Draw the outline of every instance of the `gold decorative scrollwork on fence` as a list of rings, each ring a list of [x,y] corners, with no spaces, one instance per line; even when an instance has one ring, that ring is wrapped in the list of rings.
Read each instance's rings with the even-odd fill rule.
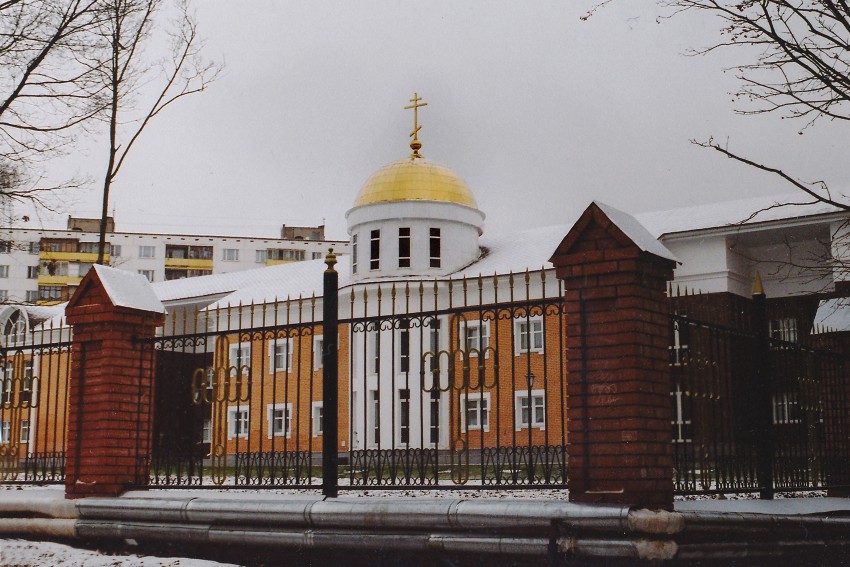
[[[428,351],[422,354],[421,361],[420,387],[425,393],[450,392],[450,413],[453,417],[454,433],[451,438],[450,449],[450,473],[453,484],[464,485],[470,480],[470,457],[468,444],[469,426],[464,414],[466,408],[460,401],[460,396],[495,388],[498,379],[499,367],[497,352],[492,346],[487,346],[482,349],[475,348]],[[430,385],[426,379],[430,372]]]
[[[220,337],[217,343],[212,366],[198,368],[194,371],[191,386],[192,402],[197,405],[211,405],[210,465],[212,482],[217,485],[223,485],[227,479],[228,462],[227,444],[230,428],[228,410],[228,403],[249,403],[252,381],[250,349],[237,346],[236,355],[231,361],[231,343],[227,337]]]
[[[20,471],[20,458],[19,453],[23,423],[29,410],[37,406],[38,400],[37,394],[38,378],[33,375],[34,364],[31,356],[26,356],[22,351],[18,351],[11,358],[7,358],[2,368],[2,382],[0,389],[0,406],[3,414],[2,425],[0,425],[0,481],[7,481],[16,480]]]

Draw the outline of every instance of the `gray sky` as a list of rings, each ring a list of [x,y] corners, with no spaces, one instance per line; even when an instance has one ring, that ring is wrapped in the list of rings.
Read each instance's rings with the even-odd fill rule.
[[[719,22],[705,15],[682,15],[658,22],[662,10],[650,2],[618,1],[583,22],[580,18],[594,1],[558,0],[528,2],[485,0],[412,2],[388,1],[203,0],[194,2],[208,57],[226,60],[224,75],[205,93],[185,99],[152,123],[127,161],[112,190],[118,230],[277,236],[281,224],[327,224],[329,237],[347,238],[344,215],[364,181],[380,166],[408,155],[412,115],[403,109],[416,90],[429,104],[421,112],[423,155],[454,169],[471,187],[487,217],[485,234],[571,221],[593,198],[632,213],[789,191],[780,181],[688,143],[690,138],[728,140],[730,148],[809,179],[825,179],[837,188],[850,186],[839,126],[825,121],[799,135],[802,125],[774,116],[738,116],[733,113],[734,74],[722,69],[744,61],[744,51],[728,50],[699,57],[684,56],[686,49],[710,45],[718,36]],[[75,170],[94,177],[93,186],[65,206],[68,214],[99,216],[99,181],[107,152],[92,142],[57,166],[55,171]],[[64,227],[64,219],[42,215],[25,226]]]

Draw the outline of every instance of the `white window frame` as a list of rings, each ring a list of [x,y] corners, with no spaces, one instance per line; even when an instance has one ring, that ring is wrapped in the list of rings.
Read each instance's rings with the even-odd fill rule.
[[[381,419],[380,412],[380,391],[377,389],[370,389],[368,392],[367,420],[368,424],[368,429],[366,433],[367,447],[379,447],[381,439],[380,432]]]
[[[239,248],[222,248],[222,261],[231,262],[239,262]]]
[[[276,404],[268,404],[266,409],[267,413],[267,436],[270,440],[273,437],[282,437],[291,438],[292,432],[292,421],[293,403],[278,403]],[[278,419],[275,414],[280,411],[283,411],[284,431],[277,431],[275,428],[275,423]]]
[[[357,274],[358,262],[358,234],[356,233],[352,235],[351,242],[352,253],[351,256],[351,268],[352,274]]]
[[[228,367],[236,367],[237,375],[240,368],[245,366],[248,367],[242,371],[246,375],[252,364],[252,344],[249,342],[242,342],[229,345],[228,356]],[[243,353],[241,357],[237,356],[240,351]],[[243,359],[247,361],[247,364],[243,363]]]
[[[413,372],[412,361],[412,353],[411,344],[412,334],[408,323],[408,326],[397,330],[396,341],[397,361],[396,371],[400,374],[410,374]],[[406,363],[407,369],[402,368]]]
[[[122,252],[122,246],[120,245],[110,245],[110,255],[114,257],[120,257]]]
[[[515,428],[517,431],[530,428],[534,429],[545,430],[546,412],[546,395],[544,389],[531,390],[531,397],[529,398],[529,390],[520,390],[515,392],[515,408],[516,412],[515,419]],[[531,400],[528,409],[529,413],[530,423],[523,420],[522,404],[524,400],[526,401]],[[542,409],[543,415],[542,420],[537,419],[537,409]]]
[[[467,356],[476,357],[483,351],[486,357],[490,355],[488,350],[490,337],[490,321],[486,320],[482,321],[476,320],[464,320],[461,326],[463,349]],[[477,337],[469,337],[469,329],[477,329]],[[470,342],[473,342],[475,346],[470,347]]]
[[[0,301],[4,301],[8,300],[8,290],[0,290]]]
[[[686,426],[692,425],[692,420],[685,418],[683,399],[684,395],[680,384],[676,384],[676,390],[669,394],[674,398],[675,407],[673,413],[673,419],[672,424],[675,428],[675,433],[673,439],[673,443],[691,443],[692,439],[685,436]]]
[[[0,278],[8,278],[9,276],[9,266],[7,265],[0,265]]]
[[[545,343],[545,338],[543,328],[543,320],[542,316],[534,316],[529,318],[524,317],[516,321],[514,325],[515,349],[515,354],[540,353],[544,353]],[[523,347],[523,335],[528,343]],[[525,333],[522,328],[526,329]],[[537,344],[539,338],[539,345]]]
[[[317,437],[323,435],[323,401],[313,401],[311,405],[312,435],[313,437]]]
[[[39,275],[39,266],[28,266],[27,269],[27,279],[37,279]]]
[[[490,392],[476,393],[462,394],[460,399],[461,405],[461,431],[475,431],[482,430],[488,433],[490,429],[489,419],[491,411],[490,396]],[[477,402],[475,411],[478,423],[474,425],[467,424],[467,411],[469,402]],[[483,408],[481,402],[482,398],[484,401]]]
[[[799,396],[796,392],[783,392],[772,395],[772,423],[776,425],[793,425],[801,423],[800,413]]]
[[[155,279],[155,271],[151,269],[140,269],[136,271],[141,275],[142,275],[147,278],[149,282],[153,282]]]
[[[313,338],[313,347],[314,353],[313,368],[314,372],[323,368],[323,359],[322,352],[324,340],[323,335],[315,335]]]
[[[230,406],[228,409],[228,418],[227,422],[228,430],[228,439],[243,438],[247,438],[250,430],[250,412],[248,406]],[[236,418],[244,414],[244,418],[238,419]],[[240,431],[243,424],[244,426],[244,431]],[[237,427],[237,422],[242,425],[238,426]]]
[[[255,251],[255,263],[260,263],[265,264],[268,258],[268,254],[267,249],[259,249]]]
[[[20,442],[23,443],[28,444],[30,440],[31,430],[31,423],[29,419],[25,419],[20,421]]]
[[[288,338],[281,338],[270,342],[268,346],[269,368],[271,373],[276,373],[291,372],[293,367],[293,360],[294,340],[293,336]],[[281,361],[283,364],[278,364],[278,358],[285,357],[285,360]]]
[[[212,443],[212,420],[208,419],[204,419],[202,422],[201,441],[203,443]]]
[[[0,444],[5,444],[11,442],[11,429],[12,422],[9,420],[5,420],[0,423]]]
[[[156,246],[150,245],[139,245],[139,258],[146,259],[152,259],[156,258]]]
[[[30,303],[35,302],[38,300],[38,291],[36,290],[26,290],[26,297],[25,301]]]
[[[396,442],[398,446],[407,446],[411,444],[413,440],[412,415],[412,389],[400,387],[396,389],[395,399],[397,420]],[[403,416],[401,392],[407,391],[407,400],[406,417],[407,423],[406,427],[407,431],[407,441],[402,441],[402,414]]]

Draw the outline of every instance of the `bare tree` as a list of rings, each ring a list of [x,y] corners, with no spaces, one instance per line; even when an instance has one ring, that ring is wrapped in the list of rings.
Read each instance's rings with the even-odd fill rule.
[[[197,34],[197,24],[186,2],[181,2],[179,15],[168,33],[171,40],[171,51],[168,58],[153,67],[144,54],[144,48],[151,40],[155,16],[161,9],[162,0],[101,0],[105,9],[105,17],[99,29],[99,39],[107,56],[99,66],[108,98],[103,116],[109,130],[109,155],[103,185],[102,212],[100,230],[98,263],[102,264],[104,259],[106,227],[110,190],[130,151],[145,129],[165,108],[185,96],[203,91],[216,79],[221,70],[221,65],[203,59],[200,54],[202,43]],[[154,95],[141,112],[137,110],[139,91],[143,84],[146,88],[158,83]],[[158,77],[151,76],[154,70],[159,71]]]
[[[12,202],[33,202],[44,206],[43,196],[57,189],[78,185],[73,181],[51,185],[43,183],[39,168],[49,159],[70,145],[81,126],[101,111],[100,86],[97,81],[97,69],[81,59],[92,49],[89,34],[99,21],[100,11],[96,0],[0,0],[0,198],[5,206]]]
[[[744,115],[769,113],[803,121],[801,131],[818,120],[850,121],[850,2],[846,0],[668,0],[664,3],[679,10],[702,11],[718,17],[723,21],[722,36],[717,44],[701,51],[705,52],[724,47],[746,46],[755,49],[755,58],[734,68],[742,84],[737,96],[745,105],[737,110]],[[747,165],[778,176],[806,194],[812,200],[826,203],[843,210],[850,210],[850,202],[842,195],[834,195],[825,181],[804,181],[778,167],[758,162],[732,151],[726,146],[710,140],[694,142]]]

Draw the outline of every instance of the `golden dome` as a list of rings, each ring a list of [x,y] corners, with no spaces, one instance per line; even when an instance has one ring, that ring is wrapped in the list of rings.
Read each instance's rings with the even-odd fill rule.
[[[454,203],[478,209],[473,195],[469,188],[456,174],[446,167],[426,160],[420,157],[410,157],[389,164],[380,169],[364,184],[355,201],[355,207],[382,202],[414,200],[437,201]]]

